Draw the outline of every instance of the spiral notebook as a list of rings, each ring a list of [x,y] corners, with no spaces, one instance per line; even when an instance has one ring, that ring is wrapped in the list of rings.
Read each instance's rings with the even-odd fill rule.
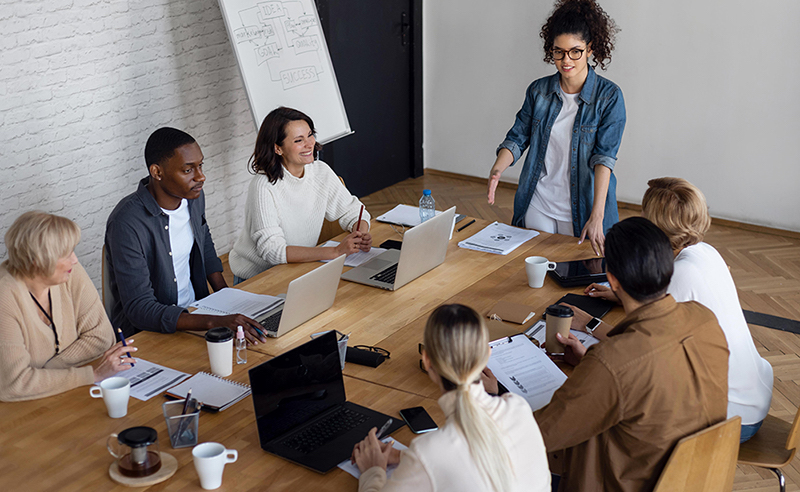
[[[169,389],[166,394],[171,397],[179,399],[185,399],[188,389],[192,388],[192,397],[197,399],[202,404],[202,408],[209,411],[222,411],[250,395],[252,390],[249,385],[235,382],[204,372],[200,372],[179,384]]]

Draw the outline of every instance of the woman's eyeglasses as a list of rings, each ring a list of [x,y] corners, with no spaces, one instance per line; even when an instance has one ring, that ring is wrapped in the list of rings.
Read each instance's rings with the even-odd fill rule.
[[[582,56],[585,50],[586,49],[579,49],[575,48],[566,52],[560,49],[553,49],[551,52],[554,60],[560,60],[564,59],[565,54],[567,54],[571,60],[579,60]]]

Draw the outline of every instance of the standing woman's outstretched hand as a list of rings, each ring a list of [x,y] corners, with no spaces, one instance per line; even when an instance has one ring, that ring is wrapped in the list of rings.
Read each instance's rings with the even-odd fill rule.
[[[495,195],[496,189],[499,183],[500,177],[502,173],[501,171],[493,169],[488,181],[488,188],[487,197],[489,205],[493,205],[495,201]]]
[[[603,218],[598,219],[591,217],[586,223],[582,231],[578,244],[581,244],[585,239],[589,239],[592,248],[597,256],[604,256],[604,243],[605,237],[603,231]]]
[[[502,174],[514,161],[514,156],[508,149],[503,148],[498,152],[496,160],[491,169],[488,181],[487,199],[489,204],[492,205],[495,203],[495,193]]]

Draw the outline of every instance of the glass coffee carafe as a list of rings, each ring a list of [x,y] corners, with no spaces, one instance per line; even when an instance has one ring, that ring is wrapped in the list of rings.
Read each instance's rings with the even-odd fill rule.
[[[144,426],[128,428],[118,434],[111,434],[107,441],[107,447],[111,455],[117,458],[117,463],[120,473],[125,476],[137,478],[151,475],[157,472],[161,467],[161,459],[159,449],[157,432],[152,428]]]

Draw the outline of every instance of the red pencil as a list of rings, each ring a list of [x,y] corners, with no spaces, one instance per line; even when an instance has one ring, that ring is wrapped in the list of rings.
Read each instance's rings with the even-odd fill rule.
[[[360,228],[360,223],[362,219],[364,209],[364,205],[362,203],[360,210],[359,216],[357,224],[356,232],[359,232]]]

